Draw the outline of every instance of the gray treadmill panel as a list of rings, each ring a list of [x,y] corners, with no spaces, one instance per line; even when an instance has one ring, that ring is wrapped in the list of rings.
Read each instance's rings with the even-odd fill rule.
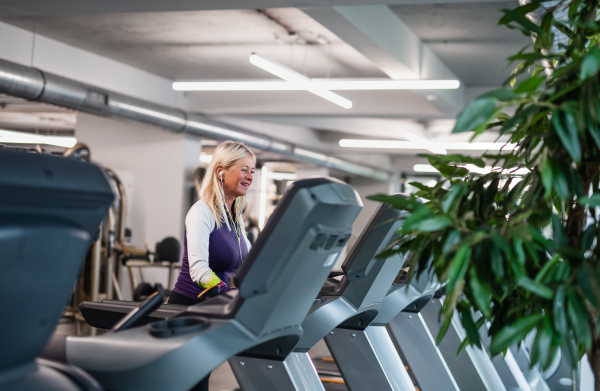
[[[462,341],[453,327],[450,326],[444,338],[438,346],[439,349],[458,386],[461,391],[479,391],[488,389],[482,381],[477,370],[470,359],[466,351],[463,351],[458,357],[456,354]],[[435,299],[422,309],[421,314],[433,337],[436,339],[441,325],[438,321],[439,312],[441,307],[440,301]]]
[[[1,303],[4,317],[0,324],[0,345],[3,353],[0,357],[0,389],[40,389],[42,384],[49,389],[58,389],[57,382],[69,384],[69,380],[54,370],[35,363],[34,359],[42,351],[54,329],[69,298],[86,253],[113,198],[112,191],[100,168],[95,165],[55,156],[7,149],[0,146],[0,268],[0,295],[6,299]],[[2,383],[11,382],[10,386]]]
[[[408,368],[409,373],[414,379],[421,391],[459,391],[438,352],[427,327],[417,313],[408,313],[402,312],[387,324],[387,328],[394,342],[403,362]],[[485,390],[485,388],[471,388],[478,391]]]

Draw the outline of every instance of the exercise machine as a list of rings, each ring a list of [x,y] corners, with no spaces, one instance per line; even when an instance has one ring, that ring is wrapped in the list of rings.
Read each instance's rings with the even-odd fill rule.
[[[307,351],[324,337],[348,387],[354,390],[406,390],[415,389],[387,334],[378,333],[381,329],[369,326],[382,312],[382,304],[391,287],[396,292],[394,305],[398,306],[398,312],[416,300],[412,291],[401,290],[394,282],[404,262],[403,258],[398,255],[383,257],[377,256],[389,243],[402,223],[400,212],[382,203],[371,219],[342,265],[343,274],[339,280],[330,278],[323,287],[302,325],[304,334],[295,348],[281,365],[259,356],[245,361],[245,366],[236,365],[238,356],[229,360],[238,382],[244,391],[265,390],[324,390]],[[345,370],[349,361],[353,361],[358,365],[350,370]],[[432,296],[435,286],[425,288]],[[266,387],[271,383],[275,387]]]
[[[336,180],[327,178],[315,178],[295,182],[284,196],[236,275],[236,285],[239,289],[190,307],[163,305],[135,325],[150,322],[144,327],[126,328],[97,337],[56,337],[53,350],[48,355],[79,366],[88,371],[107,388],[113,390],[187,390],[226,360],[236,356],[237,366],[245,366],[247,360],[258,357],[271,361],[272,369],[282,364],[302,336],[301,324],[351,233],[351,226],[363,205],[353,187]],[[127,302],[117,305],[111,302],[101,303],[82,303],[82,312],[87,322],[96,327],[107,326],[106,318],[113,314],[123,315],[140,309],[135,304],[126,311]],[[280,387],[264,379],[266,388]]]
[[[3,320],[0,324],[0,345],[3,353],[0,357],[0,389],[14,391],[37,390],[101,390],[100,385],[84,371],[73,366],[36,358],[45,347],[70,297],[84,258],[113,199],[113,194],[100,168],[92,164],[51,155],[37,153],[27,149],[8,148],[0,146],[0,267],[0,294],[7,299],[2,302]]]

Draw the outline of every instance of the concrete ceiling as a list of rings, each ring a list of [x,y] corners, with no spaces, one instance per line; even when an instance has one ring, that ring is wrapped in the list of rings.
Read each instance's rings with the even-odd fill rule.
[[[201,1],[195,0],[105,0],[101,1],[93,0],[3,0],[0,6],[0,15],[11,16],[52,15],[77,15],[117,13],[154,12],[177,11],[236,9],[277,8],[292,7],[299,8],[310,7],[344,6],[361,5],[371,5],[375,3],[371,0],[205,0]],[[376,4],[414,4],[487,2],[491,0],[380,0]]]
[[[532,40],[516,30],[511,30],[503,26],[496,26],[502,14],[500,9],[510,9],[518,6],[518,0],[509,1],[476,3],[430,4],[394,5],[390,7],[398,16],[459,78],[466,86],[499,86],[510,74],[511,68],[505,58],[516,53]]]
[[[253,52],[302,72],[312,78],[323,78],[327,77],[346,78],[385,77],[384,73],[360,53],[301,11],[294,8],[269,10],[272,14],[288,23],[303,37],[314,42],[319,35],[331,44],[299,44],[291,38],[283,27],[254,10],[200,11],[62,16],[0,17],[3,21],[113,59],[173,80],[200,79],[264,79],[272,76],[248,62],[249,55]]]
[[[334,24],[320,23],[314,13],[337,5],[335,12],[353,5],[373,5],[373,0],[309,0],[303,1],[251,0],[243,2],[236,0],[206,1],[174,0],[167,2],[155,0],[102,1],[60,0],[50,2],[38,0],[4,0],[0,6],[0,20],[172,80],[266,79],[270,75],[248,63],[248,56],[252,51],[286,65],[313,78],[386,78],[389,74],[357,45],[346,42],[347,36],[334,34]],[[188,110],[198,110],[211,115],[257,117],[272,123],[291,124],[318,130],[327,147],[339,152],[335,139],[345,135],[393,138],[394,130],[408,127],[400,118],[412,121],[430,139],[447,139],[453,121],[435,127],[435,121],[447,121],[455,116],[462,102],[451,108],[447,98],[426,99],[431,91],[342,91],[338,92],[353,101],[353,110],[344,110],[307,92],[221,92],[187,93]],[[530,41],[518,32],[496,26],[502,8],[514,8],[518,1],[418,0],[380,0],[378,4],[391,4],[387,12],[405,24],[441,61],[465,85],[471,87],[498,87],[507,75],[505,59]],[[329,44],[300,44],[289,36],[283,27],[259,13],[253,8],[265,8],[290,25],[302,36],[313,42],[323,36]],[[381,26],[381,33],[393,43],[402,42],[403,36],[391,35]],[[385,150],[385,154],[399,154],[403,152]],[[334,120],[346,116],[344,123]],[[384,118],[398,121],[382,123]]]

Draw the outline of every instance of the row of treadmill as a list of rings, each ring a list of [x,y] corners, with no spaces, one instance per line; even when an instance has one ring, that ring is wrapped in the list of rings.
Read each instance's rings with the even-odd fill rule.
[[[393,238],[402,221],[400,212],[381,204],[342,264],[342,274],[334,278],[329,272],[352,233],[352,225],[363,205],[352,186],[331,178],[317,178],[297,181],[290,186],[234,278],[238,289],[191,306],[162,304],[160,297],[154,296],[141,303],[124,301],[83,302],[80,307],[85,320],[94,327],[110,330],[96,337],[57,336],[52,333],[72,290],[84,257],[113,199],[113,193],[100,168],[88,162],[0,147],[0,289],[4,318],[0,325],[0,390],[188,390],[223,362],[228,361],[243,391],[290,391],[335,389],[391,391],[570,390],[571,371],[559,360],[552,371],[544,373],[530,367],[526,348],[510,349],[505,358],[490,359],[484,351],[469,348],[457,358],[456,351],[465,333],[455,318],[452,329],[438,348],[433,341],[437,333],[441,286],[435,279],[424,275],[408,284],[400,276],[404,261],[398,254],[384,259],[376,256]],[[323,383],[307,351],[324,338],[345,384]]]

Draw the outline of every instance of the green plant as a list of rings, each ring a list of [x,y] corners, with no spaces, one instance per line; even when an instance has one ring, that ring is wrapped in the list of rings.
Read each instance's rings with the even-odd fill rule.
[[[599,0],[553,1],[533,0],[526,5],[505,12],[499,23],[534,37],[533,43],[508,60],[518,63],[505,87],[481,96],[468,105],[459,115],[453,133],[471,131],[474,138],[483,132],[496,131],[502,139],[517,147],[507,146],[502,152],[475,157],[462,155],[423,155],[445,178],[432,188],[415,183],[420,190],[408,200],[379,195],[370,197],[411,213],[399,231],[400,236],[389,245],[387,253],[409,253],[410,271],[420,273],[432,267],[439,280],[447,282],[447,296],[443,308],[443,325],[437,340],[442,340],[456,309],[468,335],[460,350],[469,344],[481,346],[480,334],[489,320],[490,351],[493,356],[520,342],[533,330],[537,332],[531,351],[531,362],[547,369],[559,347],[573,367],[587,352],[596,380],[596,390],[600,390],[600,224],[596,209],[600,204],[600,144],[598,71],[600,67],[600,25],[596,22]],[[486,164],[498,168],[482,175],[464,167],[468,164],[483,168]],[[531,22],[525,15],[535,11],[542,15],[539,24]],[[555,42],[559,34],[567,38],[562,44]],[[516,109],[512,115],[504,112]],[[518,176],[516,170],[526,172]]]

